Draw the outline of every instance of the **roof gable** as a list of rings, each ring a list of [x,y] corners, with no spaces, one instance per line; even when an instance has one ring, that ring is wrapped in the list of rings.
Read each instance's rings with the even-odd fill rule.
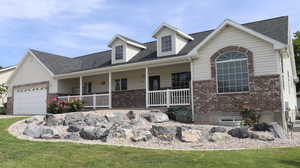
[[[152,36],[155,38],[156,38],[159,33],[165,28],[169,29],[170,30],[175,32],[175,33],[188,40],[194,40],[194,38],[187,34],[172,26],[168,24],[163,23],[165,24],[160,25],[154,32]]]
[[[132,45],[139,48],[146,49],[146,45],[145,47],[143,44],[131,39],[121,35],[116,35],[108,44],[109,47],[112,47],[112,44],[118,39],[122,40],[123,41],[128,44]]]

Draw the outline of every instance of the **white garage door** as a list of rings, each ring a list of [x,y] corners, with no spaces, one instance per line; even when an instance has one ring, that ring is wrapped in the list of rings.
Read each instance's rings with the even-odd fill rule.
[[[14,92],[14,103],[13,110],[15,115],[42,115],[46,114],[47,110],[47,89],[43,87],[38,87],[34,88],[29,88],[15,89]]]

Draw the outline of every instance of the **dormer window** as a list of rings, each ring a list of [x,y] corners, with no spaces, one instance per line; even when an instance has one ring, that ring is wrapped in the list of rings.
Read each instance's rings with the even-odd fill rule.
[[[123,59],[123,45],[118,45],[120,46],[116,46],[115,48],[116,58],[115,56],[116,60],[119,60]]]
[[[161,51],[164,52],[172,51],[172,40],[171,35],[167,35],[169,36],[163,36],[161,39]]]

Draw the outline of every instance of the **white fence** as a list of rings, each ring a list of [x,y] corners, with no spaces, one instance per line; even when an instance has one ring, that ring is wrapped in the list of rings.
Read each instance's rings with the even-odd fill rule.
[[[147,97],[148,95],[148,101],[147,105],[151,107],[158,106],[167,106],[167,107],[171,106],[190,105],[191,103],[191,94],[190,89],[171,89],[173,90],[166,89],[168,90],[164,90],[148,91]]]
[[[63,100],[67,102],[71,102],[78,99],[83,101],[84,103],[84,107],[89,108],[102,108],[109,107],[109,94],[96,94],[92,95],[85,95],[79,96],[81,95],[75,96],[62,96],[57,98]]]

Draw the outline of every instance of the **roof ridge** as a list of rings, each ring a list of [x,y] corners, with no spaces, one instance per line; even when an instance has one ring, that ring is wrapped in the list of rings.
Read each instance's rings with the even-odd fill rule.
[[[65,56],[60,55],[47,52],[35,49],[30,49],[28,50],[42,53],[54,56],[57,56],[67,58],[72,59],[72,58]]]

